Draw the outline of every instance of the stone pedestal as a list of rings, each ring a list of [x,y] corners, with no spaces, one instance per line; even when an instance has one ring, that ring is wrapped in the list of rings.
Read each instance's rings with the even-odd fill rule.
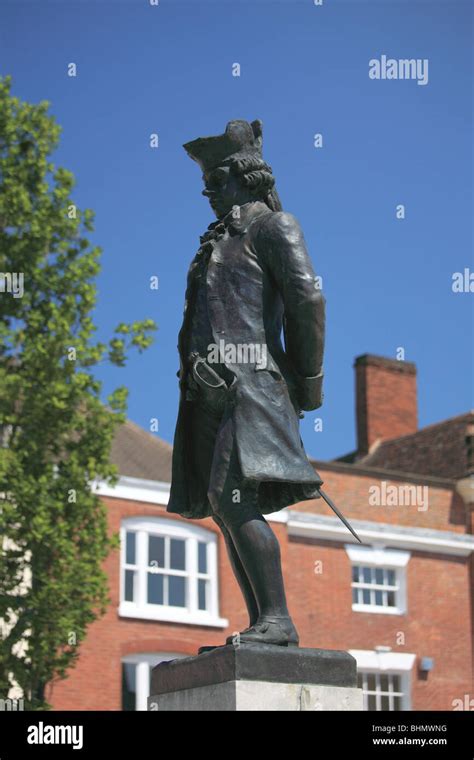
[[[357,687],[356,660],[344,651],[252,644],[222,646],[197,656],[160,663],[152,671],[151,695],[148,701],[149,711],[249,711],[362,710],[362,692]]]

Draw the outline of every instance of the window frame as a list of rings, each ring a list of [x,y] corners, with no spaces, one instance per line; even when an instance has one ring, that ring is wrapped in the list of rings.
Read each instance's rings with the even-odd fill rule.
[[[395,615],[404,615],[408,612],[407,589],[407,566],[412,553],[406,551],[394,549],[388,549],[383,546],[362,547],[350,545],[345,546],[350,561],[351,595],[352,610],[356,612]],[[385,591],[394,590],[395,596],[395,606],[390,606],[353,602],[353,595],[354,583],[361,583],[360,581],[354,582],[352,578],[353,570],[355,566],[376,569],[393,570],[395,574],[395,590],[390,586],[386,586],[374,584],[368,584],[367,588],[374,592],[378,590]],[[358,584],[356,588],[362,588]]]
[[[401,706],[401,711],[411,711],[412,707],[411,701],[412,677],[413,668],[416,660],[416,654],[408,652],[393,652],[388,647],[386,652],[383,647],[378,647],[373,650],[363,650],[349,649],[348,653],[356,659],[358,675],[363,674],[396,675],[400,677],[400,681],[401,689],[403,694]],[[364,710],[368,711],[366,707],[366,693],[364,693]]]
[[[124,656],[121,660],[121,677],[123,677],[123,665],[132,665],[136,666],[135,679],[136,686],[135,695],[135,711],[148,711],[148,697],[151,696],[150,691],[151,669],[160,663],[166,661],[183,658],[189,656],[182,653],[168,652],[160,652],[154,653],[144,652]],[[121,709],[123,711],[123,703]]]
[[[217,536],[215,532],[191,524],[185,525],[178,521],[159,517],[134,517],[122,519],[120,530],[120,591],[119,616],[123,617],[211,626],[223,628],[228,627],[228,621],[219,617],[218,585]],[[148,537],[151,535],[172,539],[185,540],[185,570],[165,572],[169,569],[148,568]],[[182,607],[149,603],[147,599],[147,588],[149,572],[168,575],[180,575],[186,578],[186,604]],[[125,573],[127,569],[135,569],[134,601],[125,601]],[[126,535],[128,531],[136,533],[135,546],[135,565],[126,562]],[[206,579],[208,608],[204,611],[199,609],[198,579]],[[206,543],[207,573],[200,573],[198,567],[198,542]]]
[[[382,676],[397,676],[400,680],[401,692],[382,691],[377,689],[375,691],[371,690],[366,690],[363,685],[361,689],[363,696],[363,711],[372,712],[368,707],[368,698],[375,695],[376,704],[380,702],[382,696],[388,696],[390,703],[390,696],[400,696],[400,711],[376,709],[375,712],[394,712],[405,711],[411,708],[406,706],[409,704],[410,678],[408,672],[393,670],[371,669],[364,668],[358,671],[358,676],[362,676],[362,679],[370,675],[374,675],[379,684]]]
[[[373,578],[373,572],[378,570],[382,572],[384,580],[387,574],[391,572],[394,574],[394,584],[384,583],[377,583],[376,579],[372,583],[372,577],[370,582],[364,580],[360,580],[360,572],[359,575],[359,580],[355,581],[352,577],[351,586],[352,590],[359,592],[357,595],[360,600],[360,591],[364,596],[364,592],[368,591],[371,599],[374,598],[377,592],[382,594],[382,600],[388,599],[388,593],[393,593],[394,600],[394,604],[384,603],[378,605],[376,601],[367,603],[359,601],[354,602],[354,592],[353,595],[353,607],[359,607],[381,608],[386,612],[399,608],[400,586],[400,577],[397,569],[384,566],[374,566],[370,564],[352,563],[352,570],[356,569],[369,570]]]

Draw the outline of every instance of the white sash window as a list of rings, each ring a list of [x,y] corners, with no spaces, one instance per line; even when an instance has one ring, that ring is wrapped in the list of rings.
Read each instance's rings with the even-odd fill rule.
[[[125,519],[121,527],[121,600],[119,610],[120,616],[226,627],[229,621],[219,618],[218,603],[217,538],[215,533],[197,526],[182,524],[176,520],[146,517]]]

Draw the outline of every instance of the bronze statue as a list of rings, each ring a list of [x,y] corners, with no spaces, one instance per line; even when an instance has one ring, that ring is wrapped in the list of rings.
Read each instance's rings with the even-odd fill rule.
[[[281,568],[279,544],[264,515],[306,499],[320,498],[321,479],[307,459],[298,429],[302,410],[316,410],[322,403],[325,302],[307,252],[301,228],[293,215],[282,211],[271,168],[262,158],[262,122],[230,121],[223,135],[198,139],[183,145],[189,156],[201,166],[206,195],[217,219],[201,238],[201,245],[189,269],[183,322],[178,341],[180,360],[180,403],[174,442],[172,481],[168,511],[191,519],[211,516],[223,532],[232,567],[244,597],[249,615],[249,627],[240,633],[240,643],[255,642],[287,646],[299,644],[298,635],[288,611]]]

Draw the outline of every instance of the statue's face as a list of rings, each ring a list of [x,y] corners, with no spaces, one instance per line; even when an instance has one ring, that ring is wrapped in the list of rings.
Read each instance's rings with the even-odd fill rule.
[[[223,166],[216,169],[210,173],[203,176],[205,188],[202,192],[203,195],[209,198],[209,202],[217,218],[220,219],[230,212],[235,205],[241,206],[251,200],[251,196],[248,189],[243,186],[239,180],[238,176],[231,172],[229,167]]]

